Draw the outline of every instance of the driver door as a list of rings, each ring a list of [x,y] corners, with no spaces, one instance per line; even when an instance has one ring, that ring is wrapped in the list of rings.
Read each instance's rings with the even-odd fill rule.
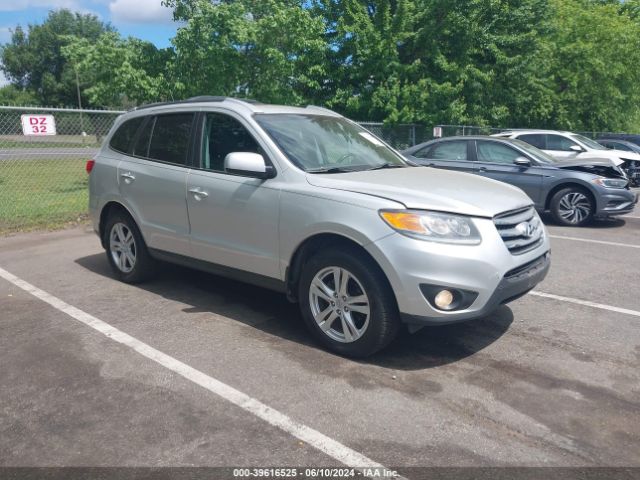
[[[226,155],[232,152],[246,152],[259,153],[269,162],[266,154],[240,120],[224,113],[206,112],[202,117],[203,127],[199,168],[191,170],[187,180],[187,205],[191,229],[191,248],[193,257],[207,262],[268,277],[280,278],[278,225],[280,192],[276,179],[263,180],[236,175],[225,171],[224,162]]]
[[[508,145],[497,141],[477,140],[476,142],[478,165],[480,175],[510,184],[521,188],[534,202],[538,206],[541,200],[541,196],[543,173],[540,168],[532,162],[530,166],[521,166],[515,164],[515,160],[520,157],[528,158],[523,153]]]

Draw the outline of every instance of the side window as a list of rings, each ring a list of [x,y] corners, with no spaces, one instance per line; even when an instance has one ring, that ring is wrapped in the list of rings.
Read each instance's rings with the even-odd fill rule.
[[[513,164],[516,158],[523,156],[520,152],[506,145],[497,142],[477,141],[477,156],[479,161],[506,164]]]
[[[633,151],[631,148],[624,144],[619,143],[615,142],[608,142],[604,144],[606,147],[611,148],[618,150],[625,151]]]
[[[467,155],[467,141],[445,141],[432,146],[429,148],[419,151],[415,156],[419,158],[450,160],[468,160]]]
[[[137,131],[144,119],[144,117],[138,117],[126,121],[121,125],[111,138],[109,145],[113,150],[124,153],[128,153],[130,145]]]
[[[237,120],[227,115],[218,113],[208,113],[206,116],[203,145],[203,168],[220,172],[224,172],[224,160],[228,153],[235,152],[245,152],[258,153],[264,156],[264,153],[248,130]]]
[[[542,150],[546,149],[545,134],[525,134],[517,137],[517,139],[521,140],[529,144]]]
[[[573,141],[562,136],[550,134],[546,136],[547,150],[564,151],[572,151],[570,147],[576,145]]]
[[[155,122],[155,117],[149,117],[148,121],[143,127],[133,148],[132,153],[134,156],[147,157],[149,156],[149,145]]]
[[[193,122],[194,114],[190,113],[180,113],[176,114],[158,115],[155,120],[155,124],[151,136],[148,155],[149,158],[175,164],[186,165],[191,131]]]

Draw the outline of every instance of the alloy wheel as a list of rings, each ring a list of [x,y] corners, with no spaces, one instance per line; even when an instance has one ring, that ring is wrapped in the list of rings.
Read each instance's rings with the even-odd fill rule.
[[[591,203],[584,193],[576,192],[569,192],[563,196],[560,200],[558,208],[558,214],[566,221],[572,224],[581,224],[591,213]]]
[[[129,273],[134,269],[136,262],[136,256],[137,250],[133,233],[128,226],[123,223],[119,222],[114,224],[111,230],[109,240],[109,247],[113,261],[120,271],[124,273]]]
[[[368,297],[360,281],[350,272],[344,268],[332,266],[323,269],[314,276],[309,289],[309,302],[314,319],[322,331],[331,339],[344,343],[351,343],[361,338],[369,325],[370,315],[370,305]]]

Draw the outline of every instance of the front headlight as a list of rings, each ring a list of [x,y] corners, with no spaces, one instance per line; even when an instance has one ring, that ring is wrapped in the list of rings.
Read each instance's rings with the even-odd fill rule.
[[[598,185],[608,188],[626,188],[628,181],[625,179],[615,179],[599,177],[592,180],[591,182]]]
[[[478,245],[481,241],[481,235],[470,218],[458,215],[444,213],[412,210],[380,210],[380,216],[390,227],[402,234],[417,239],[437,242],[472,245]]]

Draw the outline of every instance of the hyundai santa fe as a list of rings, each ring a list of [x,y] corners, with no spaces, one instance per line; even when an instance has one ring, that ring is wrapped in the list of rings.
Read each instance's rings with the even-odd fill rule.
[[[546,276],[550,262],[548,237],[529,196],[516,187],[472,175],[415,166],[367,130],[331,111],[317,107],[286,107],[222,97],[198,97],[189,100],[141,107],[119,117],[97,155],[88,163],[91,217],[116,277],[127,283],[140,282],[152,276],[157,261],[168,261],[276,290],[299,304],[304,322],[321,344],[340,354],[357,357],[367,356],[387,346],[404,322],[412,332],[426,325],[440,325],[485,316],[500,306],[528,292]]]

